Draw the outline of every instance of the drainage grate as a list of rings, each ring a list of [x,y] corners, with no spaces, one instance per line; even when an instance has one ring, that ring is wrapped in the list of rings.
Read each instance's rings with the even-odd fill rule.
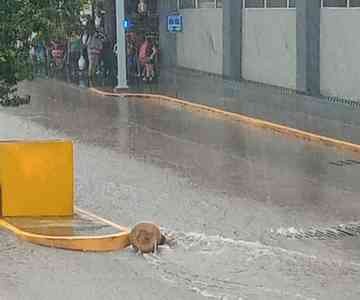
[[[334,97],[328,97],[326,98],[329,102],[334,103],[341,104],[350,106],[356,108],[360,108],[360,102],[356,100],[348,99],[350,98]]]
[[[303,239],[328,240],[332,239],[333,240],[338,240],[346,238],[355,237],[360,236],[360,223],[353,223],[349,224],[345,224],[327,228],[320,229],[316,228],[312,228],[306,231],[302,230],[290,229],[285,232],[278,232],[278,234],[290,239]]]
[[[347,166],[360,165],[360,161],[354,160],[340,160],[338,161],[330,162],[329,164],[336,166],[344,167]]]

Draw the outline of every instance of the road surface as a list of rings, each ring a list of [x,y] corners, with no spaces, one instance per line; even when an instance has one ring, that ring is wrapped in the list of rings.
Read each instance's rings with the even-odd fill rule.
[[[341,151],[318,144],[287,137],[204,112],[191,110],[174,104],[147,100],[100,97],[85,90],[59,82],[41,80],[21,85],[21,91],[32,94],[32,105],[18,108],[0,109],[0,139],[45,138],[72,138],[75,143],[77,205],[120,224],[131,227],[139,221],[150,220],[160,224],[165,232],[174,236],[177,242],[175,248],[163,247],[158,254],[141,256],[131,250],[102,254],[70,252],[45,248],[17,240],[6,232],[1,231],[0,251],[0,299],[12,300],[19,299],[43,300],[78,299],[96,300],[129,299],[221,299],[225,300],[280,299],[360,299],[360,236],[345,236],[336,231],[333,236],[326,233],[326,229],[343,224],[360,225],[360,164],[360,154]],[[314,227],[324,234],[323,239],[312,238],[302,239],[292,237]],[[353,160],[353,164],[341,164],[346,160]]]

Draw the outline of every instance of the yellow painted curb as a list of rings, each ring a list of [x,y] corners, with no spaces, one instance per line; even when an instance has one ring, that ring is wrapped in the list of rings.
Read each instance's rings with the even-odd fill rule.
[[[328,146],[334,146],[338,148],[355,152],[360,152],[360,145],[312,133],[289,127],[282,125],[236,113],[230,112],[212,107],[183,100],[173,97],[159,94],[137,93],[131,93],[127,92],[117,93],[104,92],[95,88],[90,88],[91,91],[103,96],[126,97],[126,98],[133,97],[139,97],[151,100],[161,100],[176,103],[183,106],[188,106],[200,110],[222,115],[238,121],[262,128],[270,129],[276,132],[308,141],[318,142]]]
[[[0,226],[15,234],[19,238],[39,245],[70,250],[100,252],[120,250],[130,246],[129,235],[129,229],[121,226],[83,210],[76,208],[77,213],[90,217],[97,221],[104,223],[118,230],[118,233],[105,235],[87,236],[57,236],[37,234],[25,231],[8,222],[4,219],[0,219]]]

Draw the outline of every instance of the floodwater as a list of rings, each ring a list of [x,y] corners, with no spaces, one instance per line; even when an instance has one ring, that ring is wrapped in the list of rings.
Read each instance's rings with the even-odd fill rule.
[[[162,247],[158,254],[141,256],[130,250],[101,254],[72,252],[45,248],[17,240],[6,232],[0,232],[1,267],[0,278],[0,299],[88,299],[229,299],[360,299],[360,236],[341,236],[337,238],[311,239],[288,238],[287,233],[316,228],[320,230],[343,224],[358,223],[360,218],[359,183],[360,165],[338,163],[347,160],[360,161],[360,155],[280,135],[201,111],[192,111],[178,105],[150,100],[100,97],[85,90],[56,81],[36,81],[22,85],[21,90],[32,95],[32,105],[18,108],[8,108],[0,110],[0,138],[72,138],[75,143],[77,205],[120,224],[131,227],[139,221],[150,220],[160,224],[165,232],[176,239],[176,245]]]

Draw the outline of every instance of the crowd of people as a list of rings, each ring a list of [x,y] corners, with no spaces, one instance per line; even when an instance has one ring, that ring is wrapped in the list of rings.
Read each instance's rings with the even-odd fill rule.
[[[96,30],[85,30],[80,34],[76,32],[71,32],[67,38],[52,40],[47,43],[39,36],[33,37],[30,55],[33,64],[35,73],[44,73],[51,76],[60,73],[68,73],[73,78],[80,74],[87,74],[90,79],[92,79],[99,75],[105,78],[115,77],[117,60],[116,58],[117,52],[116,48],[103,32]],[[145,82],[152,82],[156,76],[155,65],[157,64],[159,51],[153,38],[145,34],[139,34],[131,32],[126,34],[127,64],[127,68],[129,80],[136,78],[140,78]]]
[[[133,32],[127,34],[127,58],[128,74],[132,77],[141,77],[144,82],[152,82],[156,75],[156,66],[158,62],[159,52],[156,42],[152,37],[145,35],[140,35]]]
[[[110,43],[105,34],[95,30],[93,31],[85,31],[81,34],[74,32],[70,33],[67,38],[58,38],[46,42],[39,36],[33,37],[30,53],[31,60],[34,67],[35,73],[45,73],[48,75],[52,75],[58,72],[69,72],[71,76],[76,76],[80,71],[85,72],[87,69],[89,77],[94,77],[100,66],[106,66],[110,69],[110,65],[107,58],[113,56],[112,50],[108,51]],[[109,71],[107,73],[103,75],[109,75]]]

